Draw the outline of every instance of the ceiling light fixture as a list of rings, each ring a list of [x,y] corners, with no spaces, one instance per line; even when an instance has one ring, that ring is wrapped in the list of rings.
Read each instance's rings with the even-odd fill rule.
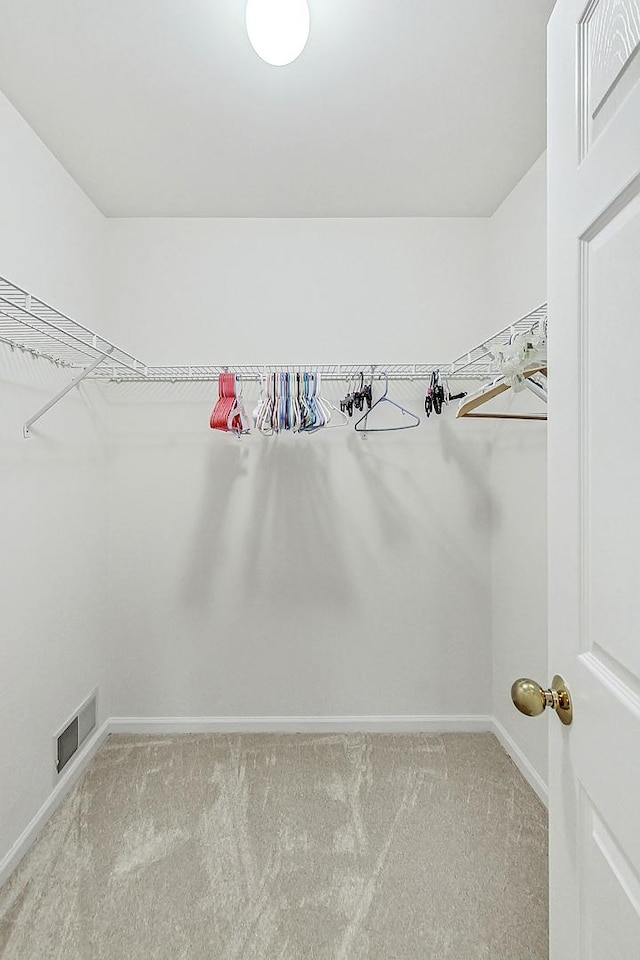
[[[272,65],[281,66],[291,63],[301,54],[308,40],[310,28],[310,16],[307,0],[247,0],[246,13],[246,25],[249,38],[254,50],[263,60]]]

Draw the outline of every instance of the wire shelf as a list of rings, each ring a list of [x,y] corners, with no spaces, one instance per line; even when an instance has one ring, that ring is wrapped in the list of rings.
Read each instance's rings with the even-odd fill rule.
[[[514,323],[505,327],[488,339],[457,358],[449,367],[449,375],[455,378],[490,379],[500,375],[501,370],[496,357],[504,346],[510,341],[513,336],[532,332],[542,325],[546,333],[548,314],[547,303],[540,306]]]
[[[0,341],[82,375],[83,379],[107,382],[215,382],[221,372],[233,371],[246,381],[258,381],[270,370],[301,370],[300,365],[193,365],[151,366],[4,278],[0,277]],[[359,374],[384,373],[391,380],[427,379],[438,368],[443,375],[455,380],[488,380],[501,373],[495,356],[512,335],[527,332],[538,324],[547,322],[547,305],[543,305],[499,332],[450,363],[341,364],[307,365],[307,369],[315,369],[326,380],[346,380]]]
[[[152,382],[216,382],[220,373],[233,372],[246,382],[259,382],[267,373],[275,371],[292,371],[313,370],[318,372],[322,379],[330,381],[345,381],[358,376],[362,372],[366,378],[372,373],[376,376],[386,374],[389,380],[404,380],[423,379],[429,376],[434,369],[446,369],[446,364],[311,364],[239,365],[193,366],[150,366],[141,371],[111,371],[108,360],[103,369],[97,368],[90,378],[117,382],[147,381]]]
[[[138,359],[64,314],[0,276],[0,341],[31,355],[45,358],[58,366],[79,372],[98,360],[108,358],[111,369],[122,374],[126,371],[132,375],[138,375],[143,364]]]

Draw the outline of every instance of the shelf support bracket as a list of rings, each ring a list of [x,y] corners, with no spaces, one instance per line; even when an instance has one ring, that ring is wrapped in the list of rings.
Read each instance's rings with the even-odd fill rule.
[[[85,379],[116,349],[112,347],[94,361],[79,374],[31,417],[24,423],[23,430],[23,437],[27,440],[31,435],[30,430],[34,423],[40,419],[45,414],[65,396]]]

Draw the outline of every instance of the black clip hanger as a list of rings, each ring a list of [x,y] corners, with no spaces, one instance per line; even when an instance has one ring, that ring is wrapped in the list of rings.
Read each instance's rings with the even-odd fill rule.
[[[340,401],[340,409],[342,413],[346,413],[350,418],[353,414],[354,405],[357,405],[357,393],[355,389],[354,380],[355,375],[353,373],[349,378],[347,385],[347,393],[344,399]]]
[[[457,394],[451,394],[448,383],[443,384],[439,370],[432,371],[429,385],[425,397],[425,411],[428,418],[433,411],[438,415],[442,414],[443,406],[454,400],[461,399],[467,395],[464,391]]]
[[[373,379],[373,369],[372,369],[370,382],[365,386],[364,386],[362,390],[364,402],[366,402],[368,409],[371,410],[373,403],[372,397]]]
[[[360,373],[360,385],[354,393],[353,398],[355,407],[360,411],[362,411],[364,406],[364,376],[362,370]]]

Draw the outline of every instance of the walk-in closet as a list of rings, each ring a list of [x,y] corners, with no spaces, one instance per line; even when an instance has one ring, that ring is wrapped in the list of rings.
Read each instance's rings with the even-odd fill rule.
[[[639,0],[460,0],[328,0],[194,0],[190,3],[16,0],[0,5],[0,491],[3,508],[0,590],[0,959],[5,960],[418,960],[636,960],[640,953],[640,840],[635,816],[640,713],[634,545],[639,532],[632,492],[640,463],[633,425],[630,362],[637,336],[640,152]]]

